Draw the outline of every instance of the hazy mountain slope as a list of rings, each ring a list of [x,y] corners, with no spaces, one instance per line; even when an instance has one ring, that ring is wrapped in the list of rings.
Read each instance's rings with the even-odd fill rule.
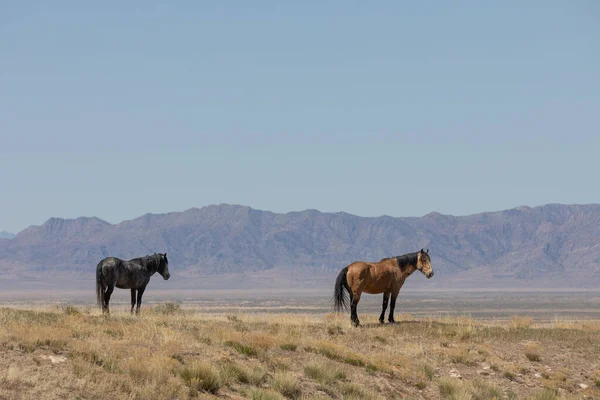
[[[600,205],[549,205],[533,208],[523,207],[504,211],[457,217],[432,213],[420,218],[364,218],[344,213],[323,213],[313,210],[278,214],[239,206],[219,205],[160,215],[148,214],[133,220],[114,225],[96,218],[81,218],[70,220],[52,218],[42,225],[28,228],[11,240],[0,240],[0,270],[7,276],[27,275],[32,276],[55,270],[69,272],[79,276],[88,276],[100,259],[109,255],[130,258],[155,252],[168,252],[171,263],[180,273],[184,271],[190,276],[268,270],[274,268],[334,272],[356,259],[375,260],[424,248],[430,248],[437,276],[450,280],[469,274],[478,279],[497,280],[531,280],[544,276],[572,282],[600,282]]]

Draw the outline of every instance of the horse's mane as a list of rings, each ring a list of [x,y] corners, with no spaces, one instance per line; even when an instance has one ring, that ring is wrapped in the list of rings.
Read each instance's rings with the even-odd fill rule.
[[[398,263],[399,268],[401,269],[406,266],[412,265],[416,265],[418,260],[417,255],[418,257],[419,252],[415,252],[413,253],[409,253],[402,255],[394,257],[390,257],[382,259],[381,262],[383,261],[392,260],[396,259]],[[429,256],[428,254],[424,252],[423,255],[427,257],[429,260]]]
[[[159,254],[152,254],[154,255],[150,255],[133,259],[130,261],[139,263],[146,267],[157,268],[160,266],[161,262],[161,255]]]

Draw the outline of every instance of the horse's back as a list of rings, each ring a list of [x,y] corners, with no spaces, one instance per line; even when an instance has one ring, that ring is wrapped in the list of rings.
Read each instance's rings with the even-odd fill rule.
[[[371,272],[372,264],[364,261],[356,261],[347,266],[347,271],[346,278],[348,283],[351,287],[355,287],[359,285],[362,285],[372,280],[371,279],[372,271]]]
[[[103,268],[108,267],[113,267],[118,265],[118,264],[122,263],[122,260],[116,257],[106,257],[99,262],[98,266]]]
[[[370,263],[362,261],[356,261],[347,266],[347,279],[350,284],[350,279],[364,279],[369,272],[370,267]]]
[[[122,262],[119,258],[113,257],[107,257],[99,262],[97,267],[101,274],[104,280],[108,282],[113,282],[117,279],[119,274],[118,272],[121,268]]]
[[[361,291],[372,294],[377,294],[392,290],[396,280],[396,275],[392,265],[385,262],[370,262],[358,261],[348,265],[347,281],[352,290]]]

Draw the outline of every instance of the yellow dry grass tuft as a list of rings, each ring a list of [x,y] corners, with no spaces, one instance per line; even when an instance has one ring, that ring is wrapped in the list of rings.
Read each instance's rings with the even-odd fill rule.
[[[336,381],[346,379],[347,375],[345,367],[336,363],[320,360],[313,360],[304,365],[304,374],[308,377],[322,384],[329,385]]]
[[[288,372],[276,372],[273,383],[273,387],[277,390],[284,396],[291,399],[296,399],[300,397],[302,392],[299,379],[295,375]]]
[[[537,362],[541,361],[541,354],[543,350],[541,346],[537,343],[533,342],[528,342],[524,344],[524,352],[525,356],[529,361],[533,362]]]
[[[181,366],[177,372],[183,381],[193,392],[200,391],[205,391],[211,393],[217,393],[222,385],[222,380],[219,372],[216,368],[209,364],[198,362],[194,362],[193,364]]]

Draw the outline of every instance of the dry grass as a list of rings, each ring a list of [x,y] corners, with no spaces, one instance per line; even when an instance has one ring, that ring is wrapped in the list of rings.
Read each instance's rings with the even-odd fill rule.
[[[530,342],[525,344],[525,353],[524,353],[526,357],[529,361],[536,362],[540,362],[541,360],[541,355],[542,349],[540,345],[534,342]]]
[[[339,363],[328,362],[324,360],[315,360],[307,363],[304,367],[304,374],[308,377],[322,384],[330,385],[336,381],[346,379],[347,375],[345,367],[338,364]]]
[[[253,400],[282,400],[286,398],[276,392],[275,392],[268,390],[260,389],[256,389],[251,392],[249,397]]]
[[[363,316],[364,328],[351,328],[347,316],[257,313],[244,315],[198,313],[172,302],[143,310],[139,317],[116,311],[108,318],[95,310],[66,306],[34,310],[0,309],[0,398],[35,398],[41,400],[61,398],[110,399],[184,399],[188,398],[315,399],[495,399],[505,398],[554,399],[583,397],[600,398],[600,323],[593,321],[553,321],[543,323],[521,316],[502,322],[478,321],[467,316],[419,319],[409,315],[400,317],[396,325],[379,325],[376,316]],[[452,370],[461,374],[461,379],[449,376]],[[52,363],[50,356],[63,361]],[[589,386],[581,390],[580,383]]]
[[[273,387],[277,390],[284,396],[291,399],[295,399],[299,398],[302,392],[300,382],[298,378],[293,374],[289,372],[277,372],[274,377],[273,383]]]
[[[527,328],[531,326],[534,320],[530,317],[518,316],[512,316],[510,322],[510,326],[517,329],[520,328]]]
[[[502,391],[494,385],[482,380],[476,380],[472,382],[463,382],[450,378],[442,378],[439,383],[439,388],[441,399],[458,400],[482,400],[501,399],[503,395]]]
[[[198,391],[203,391],[211,393],[217,393],[222,385],[222,379],[219,371],[211,365],[197,362],[195,362],[190,365],[185,365],[179,368],[177,372],[183,382],[192,390],[192,394]]]

